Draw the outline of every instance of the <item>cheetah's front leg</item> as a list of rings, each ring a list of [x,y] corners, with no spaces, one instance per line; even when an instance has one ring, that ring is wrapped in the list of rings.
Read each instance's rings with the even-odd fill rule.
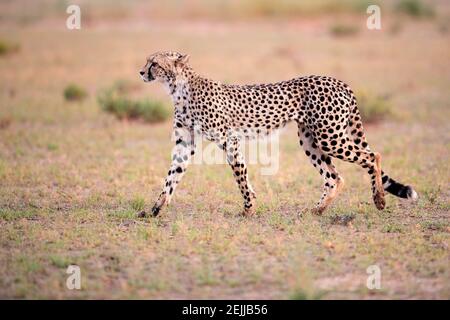
[[[254,214],[254,200],[256,199],[256,195],[248,179],[248,175],[246,163],[240,148],[240,142],[239,138],[235,137],[230,137],[227,141],[225,148],[227,155],[227,160],[233,170],[233,174],[240,189],[242,195],[244,199],[244,210],[242,214],[245,216],[249,216]]]
[[[174,128],[174,135],[176,140],[176,144],[172,152],[172,162],[167,175],[163,189],[152,209],[152,215],[157,216],[163,206],[169,204],[177,185],[185,173],[190,159],[195,151],[195,145],[193,131],[183,128]],[[146,212],[141,212],[139,216],[146,216]]]

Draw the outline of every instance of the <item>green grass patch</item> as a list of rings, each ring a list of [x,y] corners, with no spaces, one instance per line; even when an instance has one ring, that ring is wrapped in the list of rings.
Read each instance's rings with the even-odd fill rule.
[[[16,262],[17,264],[24,273],[28,274],[32,274],[36,272],[40,272],[43,268],[42,264],[34,257],[30,257],[23,255],[21,255],[16,258]]]
[[[64,257],[57,255],[51,255],[49,258],[51,264],[59,268],[66,268],[71,264],[70,260]]]
[[[125,210],[121,210],[109,212],[108,215],[110,217],[120,219],[135,219],[136,217],[136,212],[135,210],[127,209]]]
[[[201,264],[195,274],[196,276],[197,281],[198,285],[203,286],[211,286],[216,285],[220,283],[218,278],[216,276],[214,271],[211,266],[211,262],[209,261],[207,257],[202,257],[201,262]]]
[[[9,221],[13,221],[18,220],[23,218],[27,219],[31,219],[35,217],[37,213],[31,210],[18,210],[4,209],[0,209],[0,220]]]
[[[301,288],[297,288],[289,295],[289,299],[292,300],[320,300],[325,296],[327,292],[322,290],[316,291],[304,290],[306,289]]]
[[[64,90],[63,94],[66,101],[79,101],[84,100],[87,96],[87,91],[81,87],[75,84],[69,84]]]
[[[434,187],[424,188],[423,193],[425,199],[432,205],[437,203],[440,195],[441,193],[441,187],[442,186],[438,185]]]
[[[130,204],[131,204],[131,208],[136,211],[140,211],[144,210],[145,204],[145,199],[142,197],[137,196],[132,200]]]
[[[442,219],[439,220],[431,221],[425,221],[420,224],[422,228],[426,230],[439,231],[449,231],[449,222]]]
[[[98,101],[103,110],[113,114],[119,119],[135,120],[140,119],[148,123],[154,123],[161,122],[169,118],[170,113],[163,103],[155,100],[145,99],[138,100],[130,98],[128,94],[130,89],[125,82],[118,82],[111,87],[101,91],[98,96]]]
[[[403,232],[403,228],[400,224],[392,223],[388,223],[383,227],[382,232],[387,233],[401,233]]]

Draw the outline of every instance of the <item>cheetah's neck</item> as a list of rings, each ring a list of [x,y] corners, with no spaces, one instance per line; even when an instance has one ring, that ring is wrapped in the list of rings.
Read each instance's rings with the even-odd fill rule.
[[[167,84],[166,85],[166,89],[171,97],[175,108],[181,109],[186,108],[189,100],[191,86],[195,84],[195,79],[200,78],[190,67],[186,67],[180,75],[173,81]]]
[[[189,79],[186,74],[182,73],[173,81],[169,83],[165,86],[173,102],[174,107],[179,113],[187,115],[188,111],[188,104],[190,93],[189,95],[190,86]]]

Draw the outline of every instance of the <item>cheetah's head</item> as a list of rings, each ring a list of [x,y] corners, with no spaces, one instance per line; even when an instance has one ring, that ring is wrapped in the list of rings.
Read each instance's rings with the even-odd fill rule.
[[[188,55],[184,55],[177,52],[165,51],[167,52],[157,52],[149,56],[146,63],[139,73],[144,82],[149,82],[153,80],[157,80],[161,82],[166,84],[175,81],[182,72],[185,66],[187,65],[189,57]]]

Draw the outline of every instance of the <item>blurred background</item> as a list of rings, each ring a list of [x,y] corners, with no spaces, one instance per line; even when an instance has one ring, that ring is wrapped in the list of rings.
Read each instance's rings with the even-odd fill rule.
[[[118,0],[73,1],[59,0],[1,0],[0,5],[0,125],[0,293],[2,297],[125,297],[320,298],[325,291],[328,298],[345,297],[449,298],[448,264],[449,200],[448,175],[450,76],[450,3],[445,0],[336,1],[254,0],[178,0],[158,1]],[[161,85],[143,83],[137,74],[150,53],[161,50],[175,50],[190,55],[191,66],[200,74],[220,82],[243,84],[279,81],[310,74],[333,76],[348,83],[356,92],[372,148],[382,153],[384,166],[395,179],[414,185],[421,196],[420,206],[413,208],[389,197],[387,215],[380,215],[372,207],[368,177],[352,165],[338,163],[347,183],[346,190],[325,221],[306,216],[298,220],[296,215],[319,199],[321,180],[299,150],[294,126],[288,126],[283,139],[279,174],[272,177],[250,176],[259,194],[258,218],[244,222],[237,217],[241,200],[230,171],[216,166],[192,166],[180,186],[172,206],[161,220],[136,221],[134,213],[153,204],[170,161],[172,105]],[[386,289],[375,294],[364,289],[366,265],[378,261],[391,268],[385,271]],[[65,268],[72,262],[81,266],[87,276],[84,283],[90,289],[75,293],[64,289]],[[381,7],[381,30],[368,30],[366,8],[373,3]],[[72,31],[66,27],[68,5],[77,4],[81,10],[81,29]]]

